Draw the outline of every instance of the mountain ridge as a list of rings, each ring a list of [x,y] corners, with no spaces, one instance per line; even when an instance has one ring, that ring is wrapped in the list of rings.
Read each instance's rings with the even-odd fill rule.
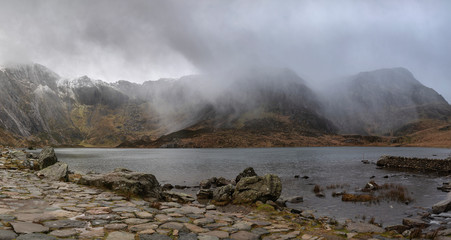
[[[154,147],[171,146],[190,147],[291,146],[322,145],[339,145],[353,142],[347,137],[336,134],[387,135],[387,129],[377,130],[379,125],[385,126],[385,116],[391,125],[389,131],[394,136],[403,127],[425,119],[435,119],[446,125],[451,114],[451,108],[444,98],[433,90],[423,85],[405,68],[383,69],[360,73],[350,78],[347,83],[333,90],[342,89],[347,91],[338,92],[327,101],[307,86],[306,81],[289,69],[255,69],[231,74],[235,78],[229,79],[224,76],[193,75],[175,79],[164,79],[137,84],[123,80],[112,83],[92,79],[87,76],[71,79],[63,78],[49,69],[39,64],[0,67],[0,131],[4,133],[0,140],[0,144],[29,145],[99,146]],[[361,111],[369,117],[356,119],[356,111]],[[360,128],[352,128],[342,123],[358,124]],[[383,103],[381,109],[374,107],[377,102]],[[362,141],[371,144],[371,137]],[[373,113],[367,109],[378,110]],[[374,96],[368,101],[367,96]]]

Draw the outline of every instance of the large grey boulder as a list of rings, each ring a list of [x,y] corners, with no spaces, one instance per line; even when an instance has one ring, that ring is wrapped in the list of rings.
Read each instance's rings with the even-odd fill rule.
[[[126,169],[120,168],[116,169],[112,172],[104,174],[91,174],[82,176],[79,181],[80,184],[99,187],[106,188],[128,196],[128,195],[132,195],[147,198],[151,198],[162,199],[162,190],[160,185],[154,175],[145,173],[135,172]]]
[[[54,164],[58,161],[54,149],[51,147],[45,147],[41,152],[39,155],[38,163],[39,165],[39,169],[43,169]]]
[[[44,177],[54,181],[68,181],[68,174],[69,170],[67,164],[62,162],[55,163],[55,164],[45,168],[37,172],[36,175]]]
[[[221,204],[219,205],[227,204],[232,201],[233,194],[235,190],[235,187],[231,184],[224,186],[214,189],[213,194],[213,198],[212,198],[215,204]]]
[[[253,203],[257,201],[265,202],[268,200],[276,201],[280,196],[282,189],[281,179],[277,176],[272,174],[267,174],[261,177],[260,176],[246,177],[240,179],[236,186],[233,196],[233,203],[237,204],[248,203]]]

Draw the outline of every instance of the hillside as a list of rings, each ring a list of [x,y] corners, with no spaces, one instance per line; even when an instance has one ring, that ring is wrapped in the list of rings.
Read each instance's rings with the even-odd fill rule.
[[[0,68],[0,145],[33,146],[53,145],[59,146],[116,147],[246,147],[323,146],[362,145],[389,145],[450,146],[449,132],[446,127],[450,124],[451,107],[437,92],[422,85],[408,70],[400,68],[379,70],[357,74],[338,85],[332,86],[334,90],[320,96],[307,86],[306,82],[289,69],[251,69],[227,74],[186,76],[179,79],[161,79],[140,84],[123,81],[108,83],[85,76],[67,80],[40,64],[5,66]]]
[[[451,108],[444,98],[434,90],[423,85],[407,70],[403,68],[392,68],[360,73],[332,86],[329,91],[324,94],[325,110],[324,115],[334,123],[339,129],[339,133],[344,134],[383,135],[394,135],[395,132],[407,124],[411,124],[426,119],[433,119],[447,121],[451,114]]]
[[[294,133],[298,136],[317,136],[336,132],[333,124],[319,114],[320,104],[315,93],[305,85],[304,81],[291,71],[284,69],[263,70],[242,72],[218,87],[219,77],[209,76],[189,76],[176,80],[166,79],[138,84],[122,81],[113,84],[91,79],[86,76],[74,79],[65,79],[40,64],[3,67],[0,73],[1,90],[0,121],[4,133],[1,144],[43,145],[96,146],[115,146],[121,143],[145,140],[152,141],[166,134],[189,128],[200,129],[212,129],[212,131],[237,130],[245,137],[247,133],[272,135],[282,132]]]

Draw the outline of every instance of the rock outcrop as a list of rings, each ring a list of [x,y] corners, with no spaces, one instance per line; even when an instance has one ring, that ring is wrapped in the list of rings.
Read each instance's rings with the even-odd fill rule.
[[[415,170],[420,171],[428,171],[444,173],[451,173],[451,161],[448,159],[439,159],[417,158],[413,158],[393,156],[382,156],[377,162],[377,166],[381,167],[392,168],[402,168]]]
[[[160,185],[154,175],[145,173],[135,172],[126,169],[120,168],[116,169],[112,172],[104,174],[91,174],[80,177],[79,183],[85,185],[100,187],[105,188],[124,194],[128,196],[133,195],[145,198],[149,198],[162,199],[162,190]]]
[[[39,155],[38,163],[39,165],[39,169],[43,169],[56,163],[58,160],[54,150],[52,147],[46,147],[45,146]]]
[[[42,176],[54,181],[68,181],[68,175],[69,171],[68,166],[66,163],[60,162],[58,162],[54,164],[41,170],[36,173],[38,176]]]
[[[232,200],[233,194],[235,190],[235,186],[234,186],[231,184],[217,188],[213,191],[213,195],[212,197],[215,204],[220,205],[224,205],[230,203]]]
[[[236,177],[235,182],[237,183],[242,179],[240,178],[247,177],[257,176],[257,175],[252,167],[249,167],[244,170]]]
[[[236,188],[233,195],[233,203],[237,204],[248,203],[252,203],[258,201],[266,202],[267,200],[275,201],[279,198],[282,190],[282,186],[280,178],[278,176],[271,174],[267,174],[262,177],[257,176],[240,178],[242,179],[237,183]]]

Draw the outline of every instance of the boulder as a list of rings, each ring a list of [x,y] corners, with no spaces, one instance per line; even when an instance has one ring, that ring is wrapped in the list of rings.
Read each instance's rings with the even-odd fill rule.
[[[44,177],[54,181],[67,181],[69,180],[68,175],[69,170],[67,164],[62,162],[57,162],[55,164],[45,168],[37,172],[36,175]]]
[[[402,222],[403,224],[411,228],[426,228],[430,225],[428,223],[418,218],[404,218]]]
[[[198,199],[211,199],[213,196],[213,191],[210,189],[200,189],[197,193],[196,195]]]
[[[236,177],[235,182],[237,183],[242,179],[240,178],[249,177],[257,176],[257,175],[252,167],[249,167],[244,170]]]
[[[146,198],[151,198],[162,199],[162,190],[160,185],[154,175],[145,173],[135,172],[125,169],[120,168],[116,169],[112,172],[104,174],[95,174],[85,175],[80,178],[79,183],[85,185],[100,187],[106,188],[126,195],[133,195]]]
[[[225,186],[232,183],[232,181],[224,178],[225,177],[218,177],[220,178],[213,177],[213,178],[202,180],[199,185],[201,189],[209,189],[212,187],[218,187]]]
[[[432,212],[435,214],[437,214],[451,210],[451,194],[448,194],[447,199],[444,200],[437,203],[432,206]]]
[[[215,203],[227,204],[228,203],[232,201],[232,197],[235,190],[235,188],[232,184],[228,184],[228,185],[217,188],[213,191],[213,199]]]
[[[282,189],[281,179],[277,176],[272,174],[267,174],[262,177],[257,176],[245,177],[240,178],[240,180],[237,184],[233,196],[233,202],[237,204],[246,203],[253,203],[257,201],[265,202],[269,200],[276,201],[280,196]]]
[[[288,199],[287,198],[287,202],[292,203],[294,204],[303,202],[303,197],[301,196],[295,196],[297,197],[292,197]]]
[[[58,161],[54,149],[51,147],[45,147],[41,152],[39,155],[38,163],[39,165],[39,169],[43,169],[54,164]]]

